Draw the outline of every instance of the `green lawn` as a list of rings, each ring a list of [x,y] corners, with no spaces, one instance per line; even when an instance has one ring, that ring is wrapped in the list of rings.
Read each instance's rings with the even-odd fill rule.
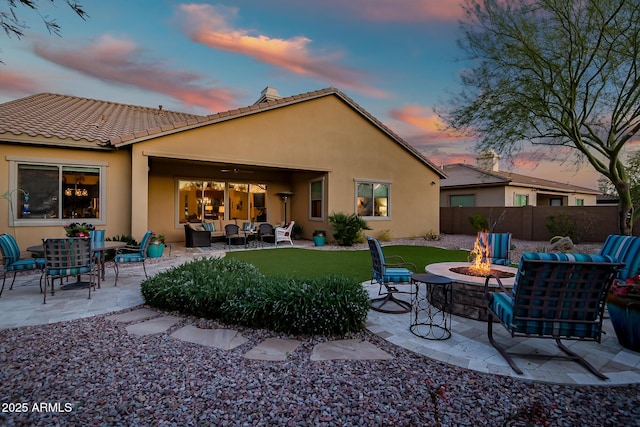
[[[371,259],[369,250],[360,250],[356,251],[346,250],[320,250],[293,248],[279,248],[270,250],[254,250],[231,252],[227,253],[227,257],[234,258],[253,264],[267,276],[282,275],[287,275],[295,277],[316,277],[331,274],[341,274],[362,281],[371,279]],[[450,250],[421,246],[387,246],[382,249],[386,257],[397,255],[402,256],[405,261],[415,263],[417,273],[423,273],[425,265],[439,262],[454,261],[468,261],[469,251]]]

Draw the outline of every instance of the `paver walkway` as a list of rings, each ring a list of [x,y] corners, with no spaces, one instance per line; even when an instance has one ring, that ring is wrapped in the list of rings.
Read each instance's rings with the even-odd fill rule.
[[[331,360],[379,360],[393,358],[389,354],[367,341],[355,339],[351,340],[341,340],[322,343],[316,345],[309,359],[316,361]],[[126,330],[129,334],[141,336],[158,334],[167,332],[180,321],[180,317],[162,314],[146,308],[140,308],[132,311],[108,316],[108,320],[120,323],[127,323]],[[223,350],[231,350],[249,341],[237,331],[232,329],[204,329],[191,325],[187,325],[178,329],[170,334],[172,338]],[[248,359],[270,361],[284,361],[302,343],[296,340],[276,338],[269,338],[245,353],[244,357]]]

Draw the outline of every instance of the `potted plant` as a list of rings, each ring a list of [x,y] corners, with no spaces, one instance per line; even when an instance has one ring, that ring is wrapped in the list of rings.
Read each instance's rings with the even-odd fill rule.
[[[313,235],[313,239],[315,246],[324,246],[325,244],[326,234],[325,230],[314,230]]]
[[[607,306],[611,322],[613,326],[619,342],[624,347],[640,353],[640,275],[636,275],[624,280],[616,280],[612,286],[607,297]]]
[[[158,258],[162,256],[165,246],[164,235],[158,234],[153,233],[149,240],[149,244],[147,250],[147,255],[151,258]]]
[[[296,240],[299,240],[301,237],[303,230],[303,226],[296,222],[295,222],[292,229],[292,238]]]
[[[72,222],[64,227],[67,237],[90,237],[90,232],[96,229],[93,224]]]

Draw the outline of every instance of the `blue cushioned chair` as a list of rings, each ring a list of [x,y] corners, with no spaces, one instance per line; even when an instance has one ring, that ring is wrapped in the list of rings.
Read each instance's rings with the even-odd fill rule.
[[[105,264],[104,259],[105,255],[104,251],[93,251],[94,262],[102,267],[100,273],[103,281],[105,277]],[[101,242],[105,242],[105,230],[90,230],[90,236],[91,242],[93,247],[95,243]]]
[[[415,265],[409,262],[405,262],[400,256],[391,256],[385,259],[380,243],[374,238],[367,236],[368,243],[372,260],[372,277],[371,282],[373,285],[374,279],[379,285],[379,292],[380,298],[371,299],[371,307],[373,310],[385,313],[406,313],[411,311],[411,302],[396,298],[393,294],[411,294],[411,292],[400,291],[394,284],[401,283],[409,284],[416,269]],[[387,308],[382,307],[391,302],[400,307],[395,309]],[[397,261],[393,263],[388,263],[386,259]],[[406,268],[410,266],[413,270]],[[383,286],[385,290],[383,293]]]
[[[43,239],[45,265],[44,269],[45,281],[45,285],[43,303],[46,303],[46,289],[50,283],[51,290],[51,294],[54,295],[54,279],[60,279],[73,276],[77,277],[84,274],[89,274],[89,300],[91,297],[91,288],[95,288],[94,270],[95,268],[94,258],[91,248],[91,242],[90,238],[65,238],[59,239]]]
[[[526,252],[522,256],[512,290],[506,289],[498,277],[488,276],[485,281],[485,293],[488,304],[488,338],[517,374],[523,374],[506,351],[495,342],[492,332],[493,319],[497,320],[505,327],[512,337],[520,336],[555,339],[557,345],[567,356],[561,356],[577,362],[601,379],[608,379],[590,364],[561,343],[560,339],[568,339],[600,342],[602,330],[603,313],[607,294],[617,274],[624,264],[617,262],[612,256],[600,255]],[[489,283],[495,279],[502,292],[490,292]],[[529,357],[550,357],[546,355],[528,353],[519,355]]]
[[[510,265],[511,263],[510,257],[511,239],[511,233],[494,233],[480,232],[478,234],[478,238],[481,245],[488,244],[489,246],[489,259],[492,264],[501,265]]]
[[[117,287],[117,283],[119,271],[119,264],[124,263],[142,263],[144,273],[146,278],[148,276],[146,270],[145,263],[147,256],[147,250],[153,231],[149,230],[145,234],[142,239],[139,246],[128,246],[116,250],[116,254],[114,260],[114,266],[116,273],[115,284],[113,285]]]
[[[627,236],[621,235],[609,235],[601,248],[600,255],[608,255],[613,257],[617,260],[626,264],[619,272],[618,278],[622,280],[635,276],[640,275],[640,237]]]
[[[44,258],[20,258],[21,253],[18,244],[12,235],[3,233],[4,234],[0,234],[0,250],[3,256],[4,273],[3,274],[2,288],[0,288],[0,297],[4,289],[7,273],[13,272],[13,278],[9,289],[12,290],[15,280],[18,271],[39,270],[43,270],[45,262]],[[40,289],[42,293],[42,284],[40,281]]]

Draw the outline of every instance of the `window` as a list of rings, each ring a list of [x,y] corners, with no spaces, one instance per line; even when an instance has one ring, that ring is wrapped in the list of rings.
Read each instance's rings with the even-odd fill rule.
[[[475,195],[450,195],[450,206],[453,207],[459,206],[460,207],[475,207]]]
[[[549,199],[550,203],[550,206],[563,206],[563,199],[561,198],[551,198]]]
[[[515,194],[514,197],[514,206],[520,207],[525,206],[527,206],[529,201],[529,196],[524,194]]]
[[[12,202],[13,218],[17,223],[22,224],[64,219],[103,220],[101,215],[103,171],[104,166],[82,165],[66,165],[60,164],[11,161],[12,176],[15,183]]]
[[[576,206],[584,206],[584,199],[579,198],[577,199],[576,200]]]
[[[357,182],[356,185],[357,211],[358,215],[365,217],[389,217],[390,183]]]
[[[266,184],[231,183],[211,181],[187,180],[178,180],[178,198],[180,205],[180,223],[191,222],[200,222],[204,220],[225,219],[236,219],[249,220],[253,222],[267,222],[267,188]]]
[[[324,203],[324,182],[323,178],[318,180],[312,181],[310,183],[310,219],[323,219]]]

